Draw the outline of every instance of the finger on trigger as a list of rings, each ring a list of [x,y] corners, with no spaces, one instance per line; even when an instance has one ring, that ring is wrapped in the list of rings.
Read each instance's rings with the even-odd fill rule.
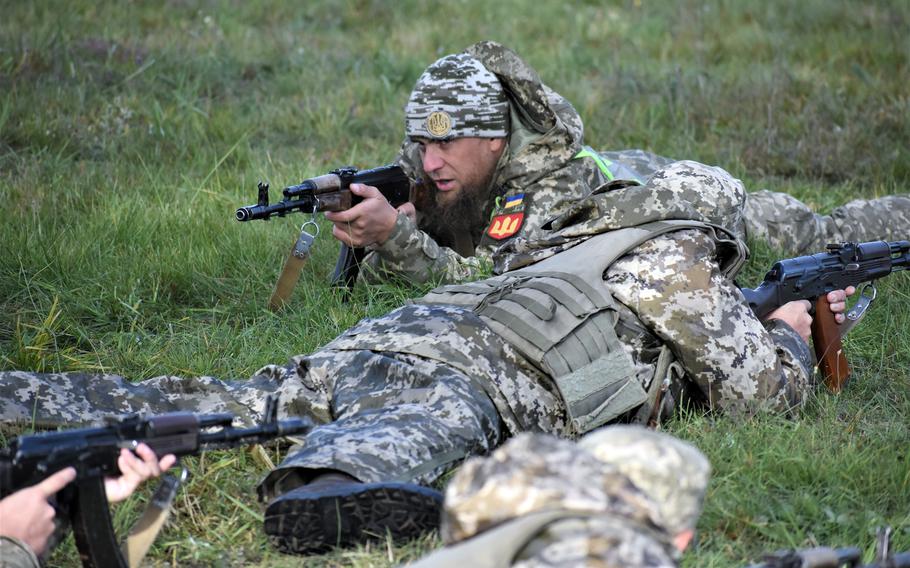
[[[72,467],[67,467],[42,480],[37,486],[45,497],[49,497],[55,494],[76,478],[76,470]]]

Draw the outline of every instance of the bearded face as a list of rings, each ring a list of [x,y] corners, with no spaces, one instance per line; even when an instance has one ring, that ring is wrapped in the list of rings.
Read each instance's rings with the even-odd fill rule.
[[[422,210],[421,226],[441,244],[453,248],[457,235],[470,237],[471,242],[477,243],[488,221],[486,212],[489,190],[489,185],[478,187],[467,187],[453,200],[430,183],[426,187],[426,205]],[[463,255],[473,254],[473,250],[468,253],[464,251],[457,251]]]
[[[474,138],[467,137],[448,140],[415,139],[420,148],[420,156],[426,179],[427,200],[418,207],[423,215],[421,226],[444,244],[458,236],[469,236],[471,242],[478,242],[485,225],[490,187],[496,167],[506,143],[505,138]]]
[[[421,160],[425,174],[425,199],[418,207],[422,215],[421,226],[441,244],[454,248],[452,242],[461,241],[459,253],[464,256],[473,254],[473,246],[479,241],[487,220],[490,190],[497,164],[505,146],[505,138],[457,138],[443,141],[418,139]]]

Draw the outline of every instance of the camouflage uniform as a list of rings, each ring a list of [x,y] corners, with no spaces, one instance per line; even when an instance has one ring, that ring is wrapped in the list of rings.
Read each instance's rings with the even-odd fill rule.
[[[413,136],[433,138],[421,118],[438,108],[444,108],[456,120],[480,120],[474,115],[484,108],[475,100],[483,95],[470,91],[474,88],[485,96],[486,86],[464,85],[464,58],[478,61],[498,78],[509,96],[509,142],[497,166],[485,200],[484,219],[491,219],[489,227],[483,233],[469,236],[465,235],[446,235],[444,227],[431,227],[419,217],[417,224],[401,213],[389,238],[382,245],[373,245],[365,263],[379,273],[390,272],[418,282],[436,278],[449,282],[475,279],[488,270],[492,253],[498,246],[515,238],[532,238],[546,220],[564,211],[567,205],[586,194],[604,179],[593,161],[572,159],[582,149],[583,125],[578,114],[568,101],[542,83],[536,72],[513,52],[495,42],[481,42],[468,48],[464,53],[440,59],[418,81],[415,92],[431,91],[447,95],[427,101],[425,96],[413,97],[406,109],[406,134],[398,161],[411,178],[417,180],[417,203],[421,202],[421,192],[431,191],[421,182],[428,177],[423,171],[418,144],[412,141]],[[514,236],[502,236],[494,230],[496,223],[507,217],[514,219],[519,215],[523,217]],[[506,131],[461,131],[459,135],[491,137]]]
[[[827,243],[850,241],[859,242],[873,240],[905,240],[910,233],[910,194],[887,196],[875,199],[858,199],[836,208],[828,215],[817,214],[796,198],[786,193],[762,190],[748,193],[743,206],[745,236],[749,239],[766,242],[773,248],[795,255],[811,254],[823,251]],[[634,174],[635,178],[644,181],[654,172],[667,166],[673,160],[641,150],[626,150],[600,153],[612,171],[624,166]]]
[[[441,534],[447,546],[416,563],[412,568],[461,566],[506,567],[582,566],[631,567],[676,567],[679,554],[672,541],[677,534],[693,529],[700,512],[711,469],[705,457],[695,447],[668,436],[639,427],[613,426],[590,433],[576,444],[544,435],[522,433],[486,458],[473,458],[463,465],[447,486]]]
[[[248,417],[262,411],[262,397],[254,396],[257,389],[281,392],[284,413],[309,415],[322,424],[307,435],[302,446],[263,482],[263,496],[268,497],[301,484],[313,470],[330,469],[347,473],[362,481],[405,480],[427,484],[470,455],[489,452],[511,434],[530,430],[572,437],[598,424],[570,419],[557,379],[492,327],[485,315],[471,306],[437,302],[459,292],[443,286],[418,303],[407,305],[382,318],[366,319],[316,353],[293,359],[286,367],[267,366],[248,382],[160,378],[136,384],[72,375],[35,376],[15,372],[0,375],[0,409],[4,418],[59,419],[71,413],[81,398],[92,396],[82,419],[143,407],[158,412],[180,408],[201,411],[236,410]],[[754,317],[729,277],[742,255],[737,242],[717,237],[724,229],[684,228],[649,239],[606,269],[589,263],[578,267],[594,274],[589,284],[616,301],[604,314],[613,320],[630,381],[638,390],[653,393],[656,386],[666,391],[665,403],[685,391],[710,406],[734,412],[752,412],[759,409],[784,410],[801,403],[812,374],[808,347],[791,327],[776,320],[764,325]],[[570,207],[544,239],[514,239],[496,262],[503,268],[536,268],[563,257],[559,252],[593,250],[626,228],[662,220],[689,219],[733,226],[743,221],[734,215],[744,194],[741,184],[721,170],[690,162],[678,162],[653,176],[648,186],[611,185]],[[677,372],[657,373],[668,350],[675,354]],[[486,282],[507,296],[503,277]],[[632,408],[619,420],[647,419]],[[548,275],[522,274],[545,285]],[[160,388],[174,388],[179,392],[155,393]],[[600,317],[580,319],[601,324]]]
[[[40,564],[38,558],[28,545],[21,541],[10,537],[0,536],[0,565],[4,568],[39,568]]]

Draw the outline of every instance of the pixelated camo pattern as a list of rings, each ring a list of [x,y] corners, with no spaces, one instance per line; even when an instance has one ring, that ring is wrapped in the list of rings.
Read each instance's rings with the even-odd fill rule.
[[[591,518],[564,519],[549,525],[533,539],[511,564],[512,568],[675,568],[678,564],[673,549],[648,532],[634,527],[624,520],[602,515]]]
[[[658,506],[656,513],[651,519],[654,524],[665,529],[670,534],[676,534],[688,529],[694,529],[700,514],[711,471],[710,464],[704,454],[693,445],[663,433],[633,425],[614,425],[591,432],[579,441],[578,447],[589,452],[600,461],[613,467],[629,479]]]
[[[464,540],[512,518],[550,509],[565,509],[582,513],[614,513],[644,525],[657,515],[658,505],[644,494],[616,468],[601,462],[590,452],[580,450],[574,442],[543,435],[522,434],[500,447],[487,457],[470,459],[461,466],[447,486],[445,494],[445,506],[440,535],[448,543]]]
[[[565,212],[550,221],[550,231],[539,235],[534,239],[514,239],[504,244],[494,255],[494,272],[501,273],[535,263],[570,246],[579,238],[658,220],[680,219],[701,221],[722,227],[739,239],[744,235],[743,206],[746,196],[742,183],[721,169],[690,161],[683,161],[674,163],[652,175],[647,185],[629,185],[621,180],[599,186],[592,194],[569,205]]]
[[[858,199],[836,208],[828,215],[818,215],[803,203],[788,194],[764,190],[749,194],[745,209],[749,238],[765,241],[778,250],[786,251],[794,256],[812,254],[823,251],[826,244],[849,241],[859,242],[882,239],[891,241],[910,239],[910,195],[895,195],[872,199]]]
[[[477,60],[466,53],[444,56],[428,67],[415,84],[405,109],[405,134],[410,138],[445,139],[456,137],[480,137],[497,138],[509,136],[509,104],[498,78]],[[444,128],[438,131],[428,124],[428,119],[435,113],[443,113]]]
[[[618,332],[624,347],[637,365],[642,386],[647,389],[653,379],[658,348],[667,343],[687,373],[685,387],[695,387],[693,394],[713,408],[750,413],[761,409],[783,411],[799,405],[812,384],[813,370],[808,347],[790,327],[778,322],[770,322],[767,327],[757,320],[730,279],[735,273],[735,242],[718,241],[702,231],[686,230],[650,240],[619,260],[604,273],[607,289],[620,304]],[[514,241],[501,248],[496,268],[509,269],[529,264],[557,253],[578,238],[610,238],[609,231],[624,226],[668,218],[687,218],[717,224],[736,234],[742,233],[741,205],[746,196],[741,183],[722,170],[693,162],[676,162],[654,174],[646,186],[611,187],[577,203],[553,223],[554,231],[545,238],[521,246]]]
[[[684,516],[698,518],[701,506],[700,497],[707,482],[707,468],[681,469],[679,483],[663,470],[681,452],[706,464],[705,458],[695,449],[666,435],[634,428],[644,439],[618,435],[598,440],[590,434],[582,439],[586,446],[542,435],[523,434],[511,440],[486,458],[473,458],[462,466],[447,486],[442,531],[444,542],[458,543],[461,558],[470,557],[472,547],[481,543],[470,538],[493,527],[501,528],[526,515],[547,511],[560,511],[561,515],[542,529],[509,533],[515,541],[500,544],[520,551],[508,565],[525,567],[602,566],[628,567],[633,566],[664,567],[676,566],[676,554],[671,537],[679,530],[654,523],[653,519],[665,519],[682,515],[662,511],[667,505],[650,494],[655,484],[669,481],[670,487],[695,487],[699,498],[685,501],[695,507]],[[445,548],[425,560],[421,566],[453,566]],[[631,462],[631,476],[617,468],[617,460],[600,461],[599,455],[609,455],[615,451]],[[649,470],[648,463],[656,455],[665,456]],[[485,551],[477,550],[475,556],[482,557]]]
[[[493,450],[505,437],[507,432],[534,431],[564,433],[566,427],[565,410],[549,379],[536,370],[469,311],[450,305],[407,305],[383,317],[364,320],[319,351],[304,360],[309,375],[321,376],[333,395],[335,420],[307,436],[304,448],[290,456],[269,478],[265,485],[278,484],[297,467],[341,469],[364,481],[396,479],[428,483],[468,456]]]

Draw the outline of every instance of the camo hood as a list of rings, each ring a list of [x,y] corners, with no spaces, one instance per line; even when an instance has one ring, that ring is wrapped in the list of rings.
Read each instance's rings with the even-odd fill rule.
[[[498,165],[490,189],[501,195],[532,186],[539,180],[564,167],[582,149],[583,125],[579,114],[566,99],[545,85],[536,72],[513,51],[495,42],[483,41],[469,47],[455,58],[462,56],[478,61],[499,80],[508,101],[510,120],[509,145]],[[399,163],[412,180],[420,180],[426,177],[422,168],[418,145],[407,136],[402,144]]]

